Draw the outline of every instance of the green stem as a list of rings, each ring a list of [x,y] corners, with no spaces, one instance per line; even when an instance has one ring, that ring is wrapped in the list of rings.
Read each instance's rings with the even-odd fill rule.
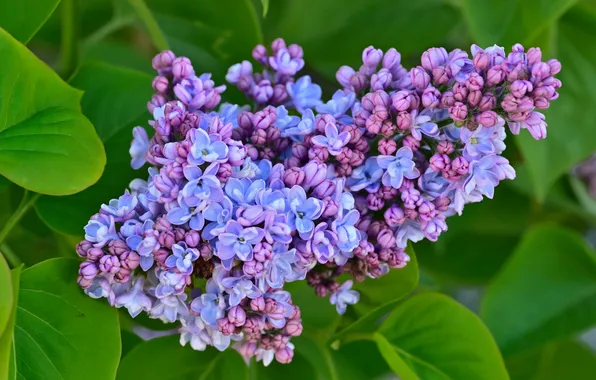
[[[154,44],[157,49],[162,50],[170,50],[169,45],[166,39],[157,22],[153,16],[150,10],[147,6],[143,0],[129,0],[130,5],[132,6],[140,19],[144,24],[150,37]]]
[[[0,232],[0,245],[4,242],[6,238],[11,231],[18,223],[29,209],[34,205],[40,194],[35,194],[29,198],[29,191],[25,190],[21,202],[13,214],[9,218],[4,226]]]
[[[78,40],[77,36],[78,30],[76,9],[77,7],[76,0],[62,0],[61,7],[61,61],[61,75],[63,79],[67,80],[74,72],[77,66],[78,58]]]
[[[345,345],[352,342],[358,341],[369,340],[374,341],[374,337],[372,334],[368,333],[349,333],[344,337],[339,339],[341,345]]]
[[[0,243],[0,252],[6,259],[9,264],[12,268],[16,268],[20,266],[22,263],[20,259],[14,252],[6,243],[2,243],[1,245]]]

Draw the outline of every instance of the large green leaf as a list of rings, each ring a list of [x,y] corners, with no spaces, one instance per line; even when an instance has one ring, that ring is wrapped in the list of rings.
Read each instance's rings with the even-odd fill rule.
[[[525,159],[526,165],[531,178],[536,196],[540,200],[544,200],[553,183],[579,161],[587,157],[596,150],[596,131],[593,127],[593,123],[596,118],[596,88],[587,84],[596,82],[596,49],[587,49],[596,38],[596,17],[591,18],[580,10],[572,9],[559,23],[554,55],[561,61],[563,69],[559,75],[563,85],[560,91],[560,96],[545,113],[548,124],[548,137],[543,141],[534,141],[527,132],[521,134],[517,140],[519,146]]]
[[[17,1],[4,1],[0,2],[0,27],[6,30],[20,42],[27,43],[48,19],[54,11],[60,2],[60,0],[19,0]]]
[[[93,184],[100,176],[105,164],[105,155],[102,145],[91,124],[80,111],[80,102],[81,93],[60,80],[56,74],[4,30],[0,30],[0,55],[4,57],[2,75],[0,81],[0,173],[20,186],[36,192],[55,195],[65,195],[77,192]]]
[[[438,242],[423,241],[415,245],[419,260],[422,267],[431,271],[434,276],[445,281],[473,284],[486,284],[492,276],[496,274],[517,245],[530,221],[530,203],[528,198],[514,191],[505,184],[496,189],[495,199],[486,199],[478,203],[466,205],[462,216],[454,215],[448,219],[448,231],[442,234]]]
[[[20,378],[31,380],[71,380],[90,379],[104,380],[114,378],[120,355],[121,346],[117,311],[109,307],[105,301],[95,300],[85,295],[76,283],[77,261],[68,259],[51,259],[24,270],[22,274],[14,335],[16,348],[17,370]]]
[[[325,297],[318,297],[315,292],[314,288],[307,285],[305,281],[296,281],[285,285],[285,289],[291,293],[292,297],[292,302],[300,308],[302,322],[306,329],[329,330],[335,323],[339,321],[339,315],[337,314],[335,306],[330,303],[329,296]]]
[[[542,225],[529,231],[499,275],[489,287],[482,302],[481,315],[495,337],[504,354],[508,355],[581,331],[595,323],[596,319],[596,258],[581,236],[572,231],[554,226]]]
[[[9,320],[12,312],[13,304],[13,291],[11,283],[12,281],[9,267],[1,252],[0,253],[0,336],[2,335]]]
[[[526,43],[531,42],[543,31],[554,24],[577,0],[506,0],[502,1],[480,0],[463,0],[463,9],[471,32],[477,43],[483,46],[498,44],[510,46],[516,43]]]
[[[100,180],[93,186],[80,193],[66,197],[42,197],[38,200],[36,208],[41,218],[54,229],[67,234],[78,235],[91,215],[99,210],[100,205],[123,194],[130,181],[136,177],[146,178],[146,172],[133,170],[130,166],[130,157],[128,151],[132,137],[132,128],[136,125],[146,125],[149,114],[145,105],[152,93],[150,76],[144,73],[100,63],[90,63],[83,66],[70,81],[72,85],[85,91],[82,101],[83,112],[94,124],[98,134],[104,143],[107,155],[107,163],[105,171]]]
[[[375,336],[380,350],[391,367],[405,380],[415,379],[428,380],[458,380],[462,379],[489,380],[509,379],[499,351],[489,331],[475,314],[445,295],[433,293],[420,293],[401,303],[383,322]]]
[[[15,380],[16,378],[16,357],[14,341],[14,326],[16,317],[17,303],[19,295],[19,286],[21,270],[21,266],[12,270],[10,274],[11,278],[10,288],[12,293],[13,303],[10,313],[10,317],[4,331],[0,336],[0,379]]]
[[[596,357],[590,349],[575,341],[569,340],[550,343],[538,349],[531,350],[507,360],[507,366],[512,380],[584,380],[590,378],[596,371]]]

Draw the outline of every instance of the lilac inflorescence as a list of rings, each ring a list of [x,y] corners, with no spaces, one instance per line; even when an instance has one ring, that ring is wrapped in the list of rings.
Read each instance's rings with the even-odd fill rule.
[[[425,238],[435,242],[447,228],[446,217],[462,213],[465,204],[492,197],[500,180],[515,178],[515,171],[501,154],[505,150],[506,124],[514,135],[526,128],[536,140],[547,136],[544,115],[539,112],[558,96],[560,63],[554,59],[543,63],[540,50],[515,45],[509,55],[497,45],[484,50],[474,45],[471,58],[465,51],[433,48],[423,53],[420,65],[408,71],[401,65],[399,53],[393,48],[385,52],[370,46],[362,54],[363,64],[357,71],[345,65],[336,72],[341,88],[326,102],[321,101],[321,89],[307,76],[293,78],[304,66],[302,47],[274,40],[271,56],[261,44],[253,50],[253,57],[265,70],[257,74],[248,60],[230,67],[226,79],[252,99],[254,107],[220,104],[225,86],[216,86],[208,73],[197,76],[190,61],[165,50],[152,61],[158,75],[153,81],[154,95],[148,104],[153,132],[151,139],[143,127],[135,127],[130,152],[134,169],[150,164],[148,179],[134,179],[123,195],[102,206],[85,227],[85,239],[77,247],[78,254],[86,260],[80,266],[78,282],[90,297],[107,299],[112,306],[126,308],[133,318],[144,311],[152,318],[179,323],[180,342],[200,351],[211,345],[222,351],[233,345],[245,358],[286,363],[292,360],[294,347],[289,339],[302,333],[300,310],[284,287],[287,282],[305,280],[320,297],[327,296],[340,314],[360,299],[351,279],[340,284],[337,277],[348,274],[356,281],[383,276],[391,269],[404,268],[410,259],[404,248]]]

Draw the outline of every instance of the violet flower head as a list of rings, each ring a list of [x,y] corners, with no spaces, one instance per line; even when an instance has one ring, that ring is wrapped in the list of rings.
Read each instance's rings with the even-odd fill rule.
[[[320,217],[323,211],[323,203],[319,199],[313,198],[307,198],[306,194],[303,188],[299,186],[295,186],[290,189],[288,196],[288,199],[291,212],[289,213],[288,222],[291,228],[295,228],[301,237],[302,239],[309,240],[313,233],[315,225],[314,221]]]
[[[290,82],[286,84],[286,89],[288,94],[292,100],[292,104],[300,113],[304,113],[307,109],[312,109],[318,106],[321,102],[322,91],[319,85],[312,83],[310,76],[303,76],[294,83]]]
[[[344,314],[348,305],[352,305],[358,302],[360,297],[358,292],[351,289],[354,281],[348,280],[331,296],[330,300],[331,304],[335,305],[337,310],[338,314]]]
[[[129,152],[132,158],[131,163],[132,169],[140,169],[144,165],[146,161],[145,156],[148,151],[150,147],[150,142],[147,133],[143,127],[134,127],[133,130],[133,140],[130,147]]]
[[[224,232],[219,235],[217,247],[215,254],[221,259],[225,267],[232,264],[233,259],[237,258],[243,261],[248,261],[253,259],[253,246],[261,241],[265,235],[265,231],[261,228],[257,227],[244,227],[239,223],[231,219],[226,225]]]
[[[165,265],[170,268],[176,268],[180,273],[184,274],[189,275],[193,272],[193,268],[194,262],[199,258],[200,254],[198,250],[194,248],[188,248],[184,242],[179,244],[174,244],[172,247],[172,254],[165,260]]]

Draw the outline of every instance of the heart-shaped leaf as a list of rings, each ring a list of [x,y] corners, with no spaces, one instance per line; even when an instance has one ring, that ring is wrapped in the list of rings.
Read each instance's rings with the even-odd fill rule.
[[[41,193],[55,195],[65,195],[75,193],[89,186],[98,180],[105,164],[105,155],[102,144],[90,123],[80,111],[80,92],[64,83],[53,71],[5,31],[0,28],[0,54],[3,58],[2,77],[0,81],[0,168],[0,174],[24,188]]]
[[[152,93],[150,76],[144,73],[100,63],[90,63],[83,66],[70,81],[72,85],[85,91],[82,100],[82,107],[85,114],[94,124],[98,134],[104,143],[107,156],[107,165],[101,178],[96,184],[82,192],[68,197],[42,197],[37,201],[36,209],[41,218],[51,227],[66,234],[78,235],[91,215],[97,212],[102,203],[108,203],[111,198],[116,198],[123,194],[131,180],[136,177],[146,178],[146,172],[133,170],[130,165],[130,156],[128,152],[132,138],[132,128],[137,125],[147,125],[148,113],[146,103]]]
[[[509,379],[506,369],[498,349],[489,331],[475,314],[445,295],[433,293],[420,293],[401,303],[383,322],[375,336],[379,349],[393,370],[404,380],[458,380],[462,379],[491,380]]]
[[[573,231],[554,226],[545,225],[536,227],[527,233],[510,260],[488,288],[482,302],[481,315],[495,337],[505,355],[510,355],[583,330],[594,324],[596,320],[596,261],[593,250],[589,248],[581,236]]]
[[[14,334],[16,353],[17,370],[20,378],[32,380],[104,380],[114,378],[120,357],[120,335],[117,311],[106,304],[85,295],[76,283],[77,261],[68,259],[50,259],[23,271],[21,281]]]

